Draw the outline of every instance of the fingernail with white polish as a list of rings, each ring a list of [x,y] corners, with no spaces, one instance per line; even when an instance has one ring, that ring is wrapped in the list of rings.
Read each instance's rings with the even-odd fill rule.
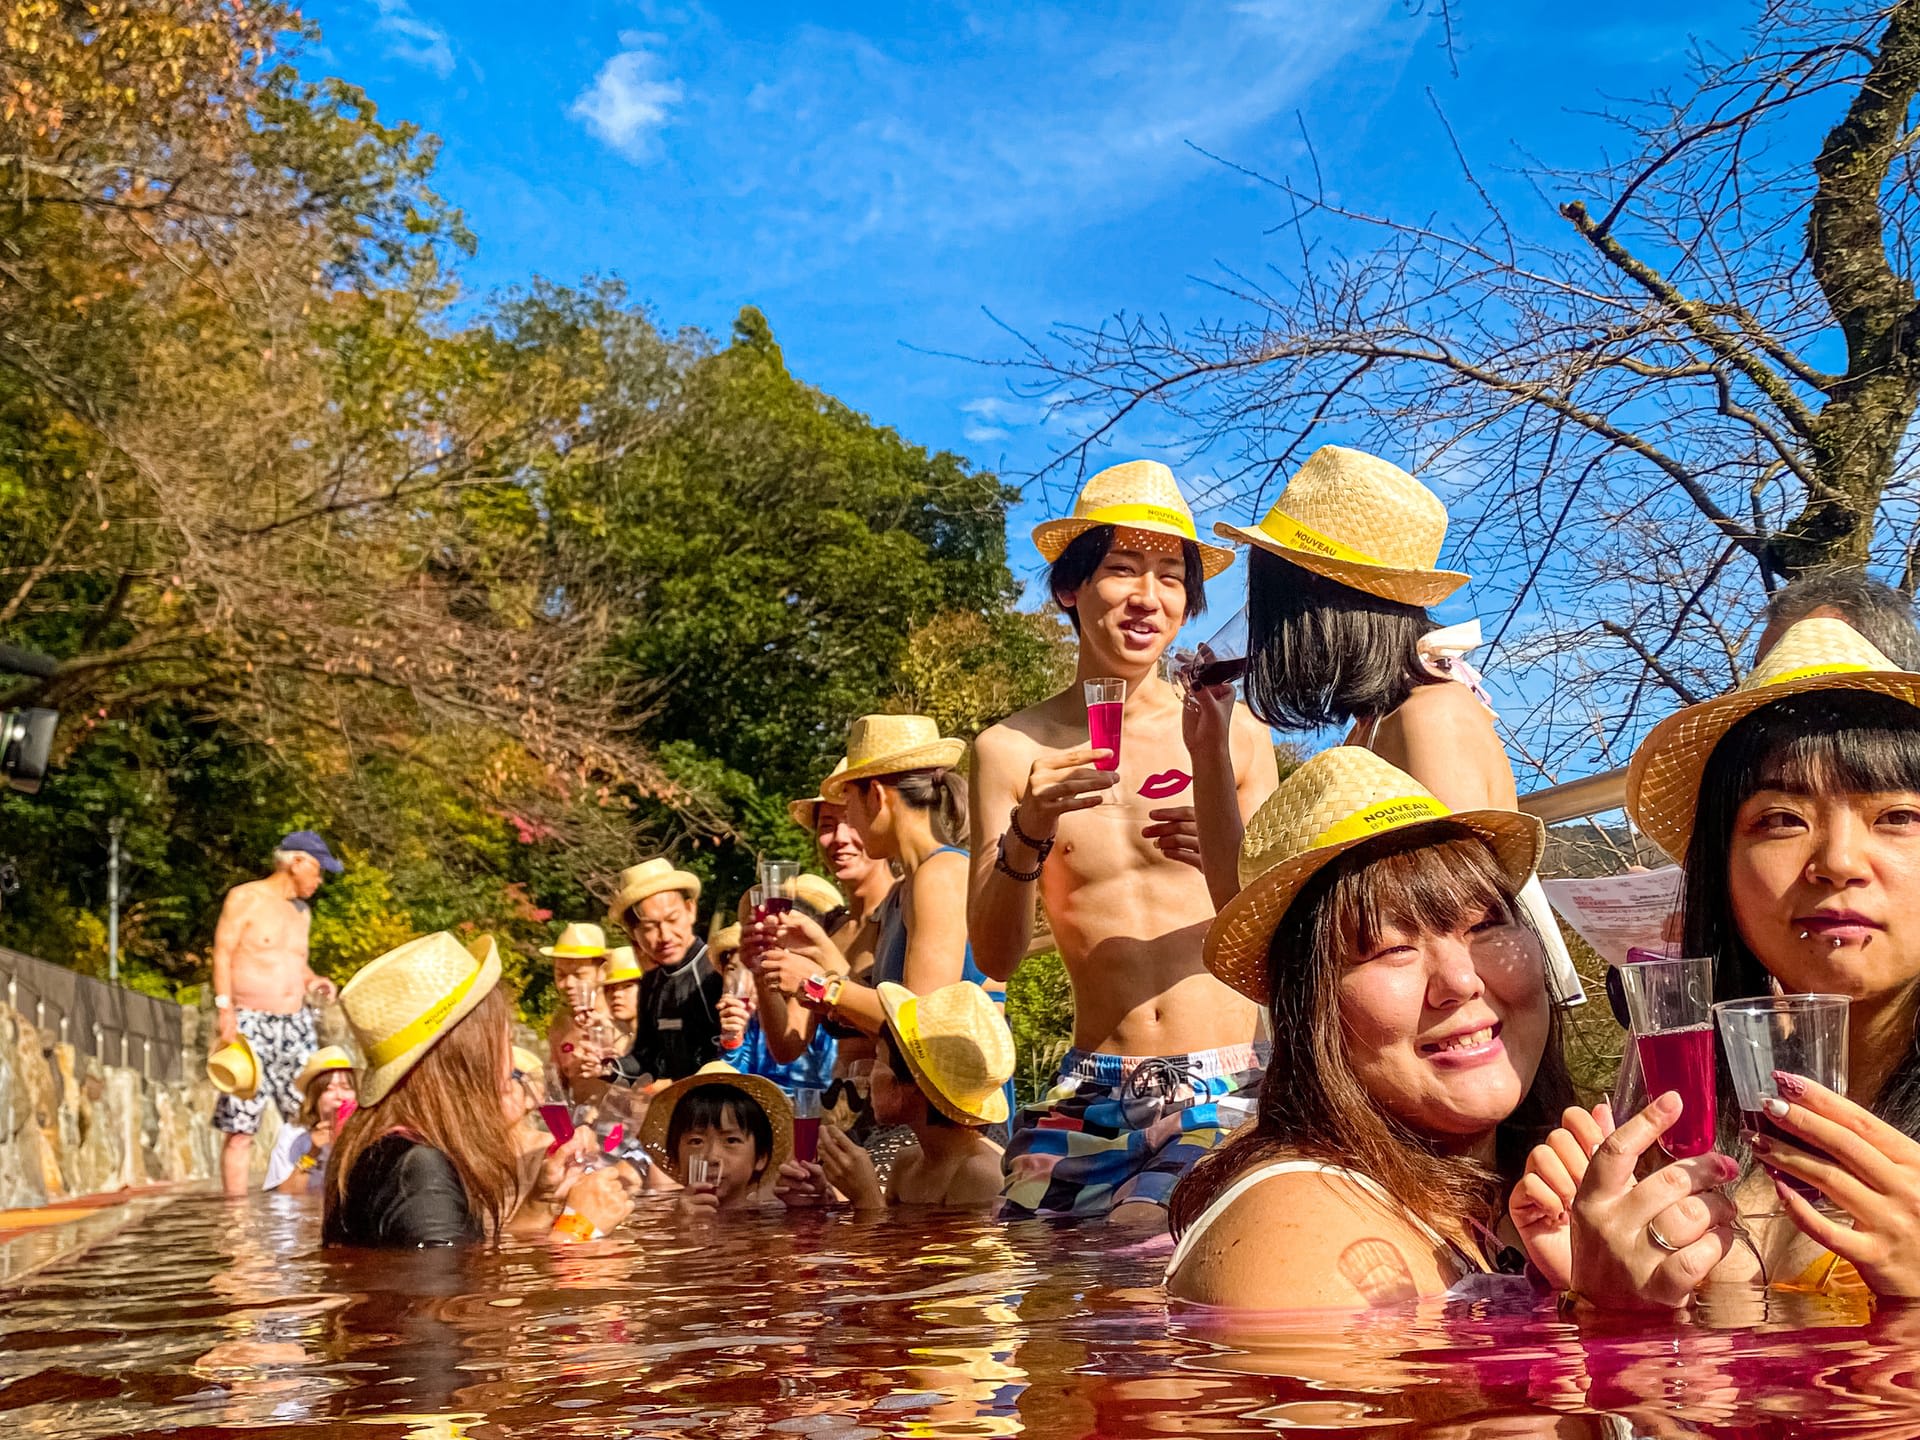
[[[1789,1107],[1787,1102],[1776,1097],[1767,1097],[1763,1102],[1763,1111],[1768,1115],[1775,1118],[1782,1118],[1788,1113]]]

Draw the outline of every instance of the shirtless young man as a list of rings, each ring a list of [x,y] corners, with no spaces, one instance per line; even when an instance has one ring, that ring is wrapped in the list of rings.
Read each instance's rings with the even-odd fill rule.
[[[214,940],[212,971],[218,1047],[244,1034],[255,1055],[261,1078],[255,1097],[247,1101],[223,1094],[216,1104],[212,1124],[223,1133],[222,1182],[227,1196],[247,1195],[251,1144],[269,1096],[285,1122],[291,1123],[300,1105],[293,1081],[319,1042],[307,997],[310,990],[329,1003],[337,996],[334,983],[313,973],[309,963],[310,901],[328,875],[344,869],[318,834],[304,830],[288,834],[278,843],[271,876],[234,887],[225,897]]]
[[[1041,898],[1076,997],[1074,1044],[1045,1103],[1021,1112],[1007,1151],[1006,1207],[1013,1214],[1100,1214],[1164,1224],[1164,1206],[1179,1175],[1253,1110],[1265,1054],[1255,1047],[1256,1008],[1206,972],[1200,952],[1214,909],[1201,871],[1181,694],[1158,675],[1158,663],[1182,624],[1204,608],[1203,579],[1230,564],[1232,552],[1196,542],[1190,512],[1166,466],[1132,461],[1090,478],[1070,519],[1047,522],[1034,531],[1035,544],[1053,564],[1049,585],[1079,633],[1076,681],[1068,689],[980,734],[975,745],[970,933],[976,964],[995,978],[1009,978],[1026,955]],[[1230,717],[1230,743],[1239,809],[1247,816],[1278,782],[1272,746],[1262,726],[1241,706]],[[1118,676],[1127,686],[1118,770],[1096,770],[1081,681]]]

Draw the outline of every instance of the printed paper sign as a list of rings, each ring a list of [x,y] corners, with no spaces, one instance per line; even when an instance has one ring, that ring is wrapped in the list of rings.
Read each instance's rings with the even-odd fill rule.
[[[1668,920],[1678,906],[1682,870],[1675,865],[1657,870],[1581,879],[1542,879],[1542,884],[1556,912],[1591,948],[1610,964],[1627,964],[1627,951],[1634,946],[1666,951]]]

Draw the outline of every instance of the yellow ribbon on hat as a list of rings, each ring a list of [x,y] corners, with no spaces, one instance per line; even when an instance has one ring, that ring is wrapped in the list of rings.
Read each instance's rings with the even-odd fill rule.
[[[1803,667],[1769,677],[1762,688],[1780,685],[1804,679],[1831,675],[1869,672],[1873,667],[1858,663],[1831,663]]]
[[[1385,563],[1376,557],[1358,550],[1304,525],[1281,512],[1274,510],[1258,526],[1262,531],[1282,545],[1332,559],[1377,566]]]
[[[1155,523],[1173,528],[1188,538],[1198,540],[1190,515],[1174,508],[1148,503],[1126,503],[1099,507],[1078,518],[1097,524],[1110,524],[1122,526],[1143,523]]]
[[[376,1068],[383,1066],[405,1054],[432,1034],[472,988],[483,972],[483,968],[476,968],[447,994],[421,1015],[385,1039],[366,1047],[369,1063]]]
[[[1340,845],[1415,823],[1449,817],[1453,812],[1438,800],[1428,796],[1404,796],[1381,801],[1337,822],[1315,837],[1308,848],[1314,850]]]

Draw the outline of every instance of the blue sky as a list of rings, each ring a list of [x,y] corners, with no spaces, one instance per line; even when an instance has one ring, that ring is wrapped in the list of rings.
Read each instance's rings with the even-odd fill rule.
[[[1015,346],[990,315],[1030,334],[1131,309],[1185,322],[1224,313],[1206,275],[1287,263],[1275,195],[1199,152],[1274,174],[1305,174],[1307,131],[1330,195],[1400,216],[1445,215],[1464,195],[1436,101],[1479,171],[1497,186],[1517,143],[1544,159],[1577,163],[1597,151],[1600,95],[1638,95],[1680,78],[1690,33],[1735,35],[1750,9],[1724,0],[1599,7],[1455,0],[1457,76],[1417,0],[1255,0],[1218,4],[677,5],[575,0],[542,9],[481,0],[325,0],[309,8],[326,35],[316,63],[367,87],[387,115],[413,118],[444,139],[440,188],[467,213],[482,245],[465,278],[475,292],[529,278],[617,274],[672,327],[687,323],[722,332],[743,303],[764,309],[794,371],[919,443],[956,450],[1014,480],[1043,463],[1062,439],[996,372],[946,356],[1007,357]],[[1059,488],[1033,487],[1013,523],[1015,565],[1029,577],[1039,564],[1024,538],[1035,517],[1070,502]],[[1125,436],[1132,450],[1163,454],[1182,437],[1145,426]],[[1545,225],[1546,202],[1520,197]]]

